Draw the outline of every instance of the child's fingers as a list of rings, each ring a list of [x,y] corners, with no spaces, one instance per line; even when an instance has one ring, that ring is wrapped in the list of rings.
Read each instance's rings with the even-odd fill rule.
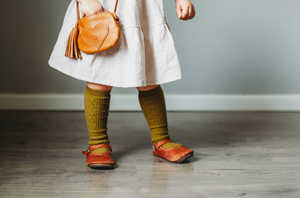
[[[100,12],[104,12],[104,9],[101,5]]]
[[[98,0],[92,1],[81,1],[80,8],[81,13],[82,17],[83,17],[95,14],[99,12],[103,12],[104,10],[102,6],[99,2]]]
[[[195,11],[194,6],[190,1],[186,0],[177,0],[176,3],[176,11],[178,18],[182,20],[186,20],[193,19],[195,16]]]
[[[189,14],[188,19],[193,19],[195,15],[195,11],[194,11],[193,7],[189,7]]]
[[[182,17],[181,18],[185,20],[187,19],[189,13],[189,9],[186,5],[186,7],[184,7],[182,13]]]
[[[182,12],[181,14],[182,11],[181,6],[177,6],[176,9],[176,13],[179,19],[182,17]]]
[[[182,15],[182,18],[180,19],[184,20],[188,20],[193,19],[195,15],[195,11],[193,7],[189,6],[188,5],[187,10],[188,10],[186,15]]]
[[[85,14],[84,9],[83,11],[81,7],[80,9],[81,17],[85,17],[86,16],[86,12]]]

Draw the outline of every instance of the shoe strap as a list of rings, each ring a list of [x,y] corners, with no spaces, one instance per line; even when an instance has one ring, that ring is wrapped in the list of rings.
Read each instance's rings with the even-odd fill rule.
[[[90,145],[89,147],[86,151],[82,151],[83,156],[84,155],[87,155],[94,150],[100,148],[106,148],[110,149],[111,153],[112,151],[112,149],[110,145],[106,144],[99,144],[97,145]]]
[[[169,139],[164,139],[166,140],[163,140],[155,144],[152,145],[157,149],[158,149],[164,144],[170,142],[175,142]]]

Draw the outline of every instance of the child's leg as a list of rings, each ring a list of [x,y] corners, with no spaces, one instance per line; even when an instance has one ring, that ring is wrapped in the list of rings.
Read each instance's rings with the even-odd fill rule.
[[[105,144],[109,144],[110,142],[108,138],[107,131],[107,123],[109,111],[110,98],[110,94],[112,87],[90,83],[87,83],[87,85],[84,97],[84,103],[86,120],[89,134],[90,138],[89,145]],[[110,151],[108,148],[100,148],[95,150],[91,153],[106,153]]]
[[[151,85],[153,86],[141,87],[136,87],[139,91],[139,99],[141,107],[149,126],[151,134],[152,139],[152,143],[157,143],[165,139],[170,139],[170,137],[168,133],[168,128],[166,108],[165,103],[164,94],[162,89],[160,85]],[[172,142],[167,142],[169,143],[165,143],[162,147],[167,149],[168,148],[172,148],[179,147],[180,145],[176,143]]]

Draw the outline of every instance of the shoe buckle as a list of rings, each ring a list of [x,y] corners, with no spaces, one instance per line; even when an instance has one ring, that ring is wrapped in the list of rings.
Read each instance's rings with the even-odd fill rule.
[[[84,155],[88,155],[90,151],[89,150],[88,148],[86,151],[82,151],[83,156]]]

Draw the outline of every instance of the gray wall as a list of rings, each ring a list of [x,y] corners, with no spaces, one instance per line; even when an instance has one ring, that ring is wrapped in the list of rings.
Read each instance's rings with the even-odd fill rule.
[[[172,31],[181,61],[183,73],[183,80],[167,84],[163,86],[166,93],[174,93],[207,94],[211,93],[222,94],[275,94],[300,93],[299,79],[300,69],[300,0],[193,0],[197,11],[197,17],[192,21],[186,22],[180,21],[176,18],[173,0],[164,0],[167,18]],[[47,65],[48,59],[59,32],[65,11],[70,1],[66,0],[53,0],[49,1],[33,0],[11,0],[1,2],[1,20],[1,42],[0,93],[84,93],[85,83],[72,78],[58,72]],[[114,93],[136,93],[134,88],[124,89],[115,87]]]

